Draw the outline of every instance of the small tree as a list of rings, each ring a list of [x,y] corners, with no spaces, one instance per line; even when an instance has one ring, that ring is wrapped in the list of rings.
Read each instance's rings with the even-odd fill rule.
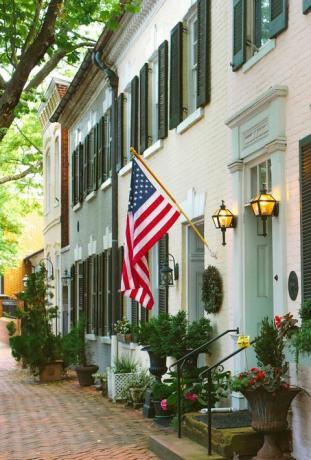
[[[46,278],[46,269],[42,264],[39,271],[31,274],[27,281],[25,292],[20,295],[21,299],[27,302],[27,310],[18,309],[17,313],[17,317],[21,319],[21,335],[9,338],[13,356],[19,361],[22,360],[25,365],[29,367],[32,373],[36,375],[40,369],[46,364],[62,357],[62,345],[60,336],[53,333],[51,324],[53,319],[57,318],[57,307],[50,307],[48,301],[51,296],[49,290]]]

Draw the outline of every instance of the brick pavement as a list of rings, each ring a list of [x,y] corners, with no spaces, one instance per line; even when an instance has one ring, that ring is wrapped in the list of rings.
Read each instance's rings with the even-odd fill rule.
[[[23,370],[16,366],[7,346],[0,343],[0,460],[109,460],[149,460],[158,458],[147,449],[148,434],[158,434],[161,430],[150,420],[144,419],[139,411],[124,408],[119,405],[113,404],[92,388],[80,388],[75,379],[56,383],[44,384],[35,383],[27,371]]]

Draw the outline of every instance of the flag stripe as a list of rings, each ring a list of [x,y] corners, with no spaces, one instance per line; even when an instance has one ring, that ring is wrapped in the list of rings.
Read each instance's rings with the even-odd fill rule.
[[[150,277],[147,256],[149,249],[168,231],[178,218],[180,213],[155,187],[142,167],[140,167],[135,159],[133,159],[129,205],[126,224],[125,241],[124,260],[122,269],[121,292],[128,297],[137,301],[147,309],[151,309],[154,305],[154,301],[150,286]]]

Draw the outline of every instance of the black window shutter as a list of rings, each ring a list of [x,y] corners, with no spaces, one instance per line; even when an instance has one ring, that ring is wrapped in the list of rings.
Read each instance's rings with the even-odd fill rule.
[[[102,140],[103,142],[102,128],[103,130],[102,118],[101,118],[98,124],[97,137],[98,152],[97,161],[97,187],[101,186],[102,180],[102,168],[103,162],[102,164],[103,154],[103,145]]]
[[[167,137],[168,131],[168,41],[164,41],[158,49],[158,138],[163,139]]]
[[[270,38],[274,38],[287,28],[288,24],[288,0],[270,0]]]
[[[311,0],[303,0],[303,12],[304,14],[308,14],[311,10]]]
[[[107,273],[107,269],[108,259],[107,250],[105,250],[102,255],[103,261],[102,281],[103,289],[103,302],[102,321],[102,325],[103,335],[106,336],[108,335],[108,324],[107,320],[108,298],[108,292]]]
[[[183,40],[183,25],[180,21],[173,29],[171,32],[170,66],[170,111],[169,128],[172,129],[176,127],[182,120],[183,116],[183,103],[182,99],[183,87],[183,52],[182,48]]]
[[[138,324],[139,319],[138,314],[138,306],[139,308],[138,302],[132,299],[131,302],[131,324],[135,326],[139,325]]]
[[[88,311],[89,313],[88,306],[88,279],[89,275],[88,264],[88,259],[83,262],[84,284],[83,290],[84,300],[83,317],[84,315],[85,326],[87,327],[89,321],[88,316]]]
[[[168,264],[168,255],[169,251],[168,246],[168,234],[165,234],[159,241],[158,245],[159,257],[158,255],[159,265],[159,277],[158,277],[160,280],[160,273],[161,267],[162,269],[165,264]],[[159,314],[164,313],[168,313],[168,287],[159,285]]]
[[[70,295],[71,293],[71,326],[75,326],[76,325],[77,313],[76,307],[77,303],[76,294],[76,273],[75,266],[73,263],[70,270],[71,282],[70,286],[71,290]]]
[[[98,290],[97,296],[98,298],[98,335],[100,336],[104,335],[103,332],[103,253],[102,253],[97,256],[98,259],[97,264]]]
[[[300,142],[300,188],[301,193],[300,197],[301,203],[301,249],[302,271],[302,301],[311,300],[311,234],[310,230],[311,218],[311,136]]]
[[[118,97],[117,103],[118,107],[117,131],[117,171],[118,171],[123,167],[124,163],[124,108],[124,93],[121,93]]]
[[[83,200],[83,172],[84,150],[83,145],[84,144],[80,143],[78,148],[79,164],[79,184],[78,188],[79,192],[79,201],[82,202]]]
[[[98,182],[98,139],[99,123],[97,123],[93,129],[94,133],[93,150],[93,190],[97,190],[99,185]]]
[[[210,48],[210,26],[211,22],[210,20],[211,0],[198,0],[198,57],[197,80],[197,107],[206,105],[210,100],[210,61],[211,57]]]
[[[88,176],[88,166],[89,146],[89,136],[88,134],[85,138],[84,143],[84,147],[83,174],[83,192],[84,198],[87,194]]]
[[[88,293],[87,291],[88,297],[88,303],[87,301],[88,308],[88,312],[87,319],[88,317],[87,328],[87,332],[89,333],[93,333],[94,318],[93,317],[93,305],[92,292],[93,288],[92,284],[93,278],[93,258],[91,255],[88,259]]]
[[[148,321],[148,310],[142,306],[140,306],[141,314],[140,320],[142,324],[143,323],[144,323]]]
[[[123,315],[123,293],[122,295],[120,291],[121,287],[121,281],[122,271],[124,256],[124,247],[122,246],[121,245],[118,249],[118,272],[119,276],[118,279],[119,299],[119,306],[118,319],[122,319]]]
[[[233,52],[232,65],[233,71],[238,70],[242,66],[246,59],[246,0],[233,0]]]
[[[72,206],[76,205],[75,204],[75,151],[73,151],[71,157],[71,198]]]
[[[111,277],[112,269],[112,253],[111,249],[107,249],[107,257],[108,261],[107,266],[108,271],[107,275],[108,287],[107,285],[108,295],[108,303],[107,307],[108,311],[108,324],[109,332],[111,335],[112,329],[112,279],[112,275]]]
[[[131,128],[130,137],[131,147],[134,147],[137,152],[138,150],[138,89],[139,81],[137,76],[136,76],[132,79],[131,84]]]
[[[81,261],[78,265],[78,271],[79,269],[78,278],[78,297],[79,295],[78,302],[79,314],[79,318],[83,315],[84,297],[84,263],[82,262]]]
[[[95,254],[93,257],[93,275],[92,273],[93,278],[92,283],[93,281],[93,289],[92,293],[93,301],[93,326],[94,332],[97,336],[98,334],[99,327],[98,322],[98,258]]]
[[[148,124],[149,120],[148,113],[148,72],[149,70],[148,63],[145,63],[140,71],[140,96],[139,100],[140,106],[140,153],[143,153],[148,147]]]
[[[262,4],[261,0],[255,0],[254,6],[255,10],[255,35],[254,39],[255,41],[255,45],[258,49],[261,47],[262,33]]]
[[[244,63],[246,59],[246,0],[233,0],[233,46],[232,67],[233,71],[238,70]]]

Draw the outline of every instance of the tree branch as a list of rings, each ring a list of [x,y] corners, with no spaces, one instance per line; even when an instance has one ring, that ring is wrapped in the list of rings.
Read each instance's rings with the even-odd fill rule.
[[[37,73],[28,84],[25,89],[26,92],[32,89],[37,88],[50,73],[56,68],[58,64],[65,56],[69,54],[76,49],[83,47],[89,46],[93,46],[93,42],[82,42],[78,44],[69,49],[65,49],[61,48],[56,51],[52,56]]]
[[[33,19],[29,29],[29,31],[22,48],[21,54],[23,55],[24,53],[28,48],[28,47],[32,42],[34,38],[36,33],[36,29],[38,25],[41,9],[42,4],[42,0],[36,0],[35,10]]]
[[[17,124],[18,123],[14,123],[14,125],[22,136],[29,144],[29,145],[33,147],[37,150],[38,154],[39,152],[42,156],[43,154],[42,150],[37,147],[25,133],[21,130]]]
[[[6,183],[19,180],[26,177],[31,174],[35,174],[41,172],[43,164],[42,161],[41,161],[36,164],[29,167],[25,170],[20,173],[5,176],[1,178],[0,179],[0,185],[2,185]]]
[[[0,73],[0,89],[5,89],[6,87],[6,82]]]

